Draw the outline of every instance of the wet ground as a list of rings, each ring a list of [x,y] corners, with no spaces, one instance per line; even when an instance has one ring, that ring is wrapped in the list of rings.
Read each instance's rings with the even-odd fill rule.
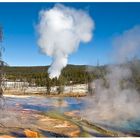
[[[140,124],[137,122],[130,122],[134,129],[129,129],[124,131],[124,127],[129,128],[128,126],[124,126],[122,129],[117,127],[111,127],[110,125],[104,124],[100,125],[95,123],[90,123],[86,120],[81,118],[81,113],[80,115],[81,110],[83,110],[85,106],[85,102],[84,97],[80,98],[64,97],[49,97],[51,98],[40,96],[5,96],[5,98],[2,102],[3,108],[1,108],[0,121],[0,137],[109,137],[116,136],[114,137],[121,136],[139,136],[140,133],[139,128]],[[137,123],[137,126],[133,126],[136,125]]]

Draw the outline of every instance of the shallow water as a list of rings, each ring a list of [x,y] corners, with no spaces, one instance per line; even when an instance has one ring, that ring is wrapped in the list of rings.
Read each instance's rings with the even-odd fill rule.
[[[52,97],[34,96],[30,97],[30,96],[25,97],[27,96],[21,98],[20,96],[11,96],[7,97],[9,96],[5,97],[5,109],[12,110],[16,113],[10,114],[11,116],[13,115],[13,120],[15,120],[15,122],[13,122],[12,121],[12,126],[17,121],[14,118],[18,118],[17,113],[18,112],[22,110],[29,110],[41,112],[45,112],[56,111],[62,113],[74,111],[78,111],[79,112],[85,108],[86,102],[85,104],[85,99],[84,97],[80,98],[68,97]],[[112,126],[112,124],[108,122],[106,122],[101,123],[99,124],[105,128],[108,128],[112,130],[117,130],[127,133],[132,133],[136,135],[137,136],[139,136],[140,132],[140,123],[139,119],[135,120],[132,120],[124,122],[119,125],[115,125],[115,122]],[[27,123],[30,125],[34,124],[35,123],[33,119],[32,121],[32,118],[28,117],[29,121],[27,120],[22,122],[18,125],[22,125]],[[7,120],[10,118],[5,119],[4,117],[5,120],[3,121],[7,122],[12,120]],[[81,113],[77,114],[80,115],[80,114]],[[17,120],[18,123],[19,120]],[[93,122],[96,123],[98,122]],[[31,113],[30,111],[29,113]],[[95,117],[94,115],[93,117]],[[1,119],[2,121],[2,118]]]
[[[13,107],[18,106],[23,109],[29,109],[38,111],[42,111],[44,112],[56,110],[61,112],[62,113],[66,112],[64,111],[80,110],[84,108],[84,100],[81,98],[79,99],[71,97],[63,97],[65,98],[61,97],[62,98],[56,97],[47,97],[49,98],[41,97],[27,97],[23,98],[17,97],[6,97],[5,101],[6,105],[6,106],[10,106]]]

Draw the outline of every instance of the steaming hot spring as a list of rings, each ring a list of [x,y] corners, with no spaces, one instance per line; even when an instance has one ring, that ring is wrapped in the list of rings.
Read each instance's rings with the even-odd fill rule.
[[[34,134],[30,137],[35,137],[34,133],[39,137],[79,137],[86,134],[89,136],[98,136],[96,137],[105,136],[139,136],[140,128],[139,130],[140,119],[135,117],[130,114],[126,111],[123,112],[123,108],[121,108],[122,112],[117,113],[117,110],[114,110],[107,105],[99,104],[96,106],[97,101],[94,102],[92,98],[96,97],[82,97],[77,99],[72,97],[54,97],[46,98],[38,96],[20,96],[9,96],[11,95],[5,97],[5,107],[1,111],[0,118],[0,122],[1,128],[0,126],[2,136],[21,137],[29,137],[29,135],[26,131]],[[92,105],[92,110],[89,104],[91,103]],[[88,107],[87,105],[88,102]]]

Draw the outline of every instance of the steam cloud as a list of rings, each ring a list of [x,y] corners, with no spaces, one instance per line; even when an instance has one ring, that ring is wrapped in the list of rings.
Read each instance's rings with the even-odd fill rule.
[[[87,107],[82,113],[83,117],[85,117],[93,121],[107,124],[107,122],[111,124],[109,125],[118,124],[120,127],[119,123],[126,122],[127,122],[134,119],[138,119],[140,115],[139,109],[140,107],[140,96],[137,90],[134,88],[133,83],[129,82],[129,81],[132,77],[132,72],[128,65],[126,65],[126,58],[131,58],[140,52],[140,26],[137,26],[123,33],[123,34],[114,39],[114,47],[116,48],[114,53],[116,60],[115,58],[116,65],[111,65],[107,67],[107,73],[104,77],[108,85],[108,87],[104,87],[104,82],[101,78],[92,82],[95,86],[95,93],[93,97],[87,98]],[[120,82],[124,82],[122,83],[120,85]],[[119,65],[122,64],[124,65]]]
[[[131,29],[124,32],[123,33],[123,34],[119,36],[114,39],[114,43],[113,43],[115,50],[113,54],[116,62],[119,63],[124,63],[128,60],[126,59],[130,59],[135,56],[139,54],[140,50],[140,26],[136,26]]]
[[[73,8],[62,6],[64,5],[56,4],[52,9],[46,10],[42,10],[40,13],[40,22],[38,26],[39,37],[38,44],[41,48],[42,52],[51,57],[52,57],[53,61],[48,71],[49,73],[50,78],[59,77],[60,74],[62,69],[67,65],[69,55],[77,50],[79,46],[80,42],[85,42],[85,43],[90,41],[92,37],[92,31],[94,28],[94,22],[90,17],[87,12],[81,10],[77,10]]]

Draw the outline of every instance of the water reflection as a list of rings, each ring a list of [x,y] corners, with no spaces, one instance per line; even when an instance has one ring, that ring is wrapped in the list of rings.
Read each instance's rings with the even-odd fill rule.
[[[40,97],[26,97],[21,99],[20,97],[18,98],[19,97],[14,98],[16,97],[6,97],[6,102],[7,106],[13,106],[13,107],[17,106],[17,108],[22,107],[24,109],[30,109],[40,111],[46,112],[47,111],[56,110],[61,112],[62,113],[66,111],[79,110],[79,111],[84,108],[84,103],[82,98],[80,99],[69,97],[70,98],[66,97],[65,98],[53,97],[48,98]]]

